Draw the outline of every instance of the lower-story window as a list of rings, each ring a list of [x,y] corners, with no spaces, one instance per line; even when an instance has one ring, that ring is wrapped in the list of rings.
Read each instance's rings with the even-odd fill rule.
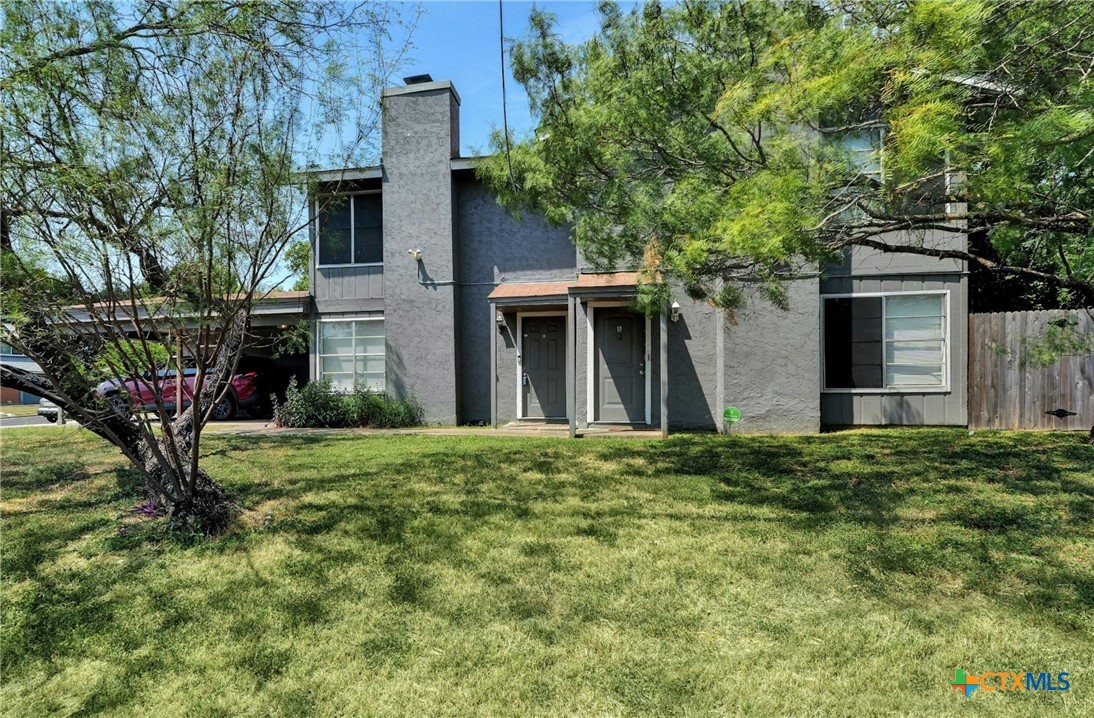
[[[947,384],[947,319],[946,293],[898,294],[824,298],[824,359],[825,389],[888,389],[897,390],[923,388],[941,389]]]
[[[355,386],[371,391],[381,392],[385,391],[385,335],[383,318],[336,320],[320,320],[319,325],[319,378],[329,381],[334,389],[342,391],[352,390]]]

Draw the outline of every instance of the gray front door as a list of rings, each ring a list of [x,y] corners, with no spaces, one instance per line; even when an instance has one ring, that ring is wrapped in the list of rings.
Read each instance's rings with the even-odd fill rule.
[[[545,317],[526,317],[522,319],[522,353],[524,374],[522,384],[523,417],[528,418],[566,418],[566,401],[565,396],[566,374],[565,317],[561,316]]]
[[[608,422],[641,423],[645,422],[645,329],[644,318],[626,310],[610,310],[598,309],[595,313],[595,337],[597,364],[596,403],[597,413],[595,420]]]

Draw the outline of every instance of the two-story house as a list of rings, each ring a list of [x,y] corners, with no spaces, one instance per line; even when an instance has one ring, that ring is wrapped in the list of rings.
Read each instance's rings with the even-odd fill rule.
[[[649,317],[632,310],[637,278],[633,272],[595,273],[587,268],[566,232],[535,217],[511,218],[474,175],[475,159],[459,157],[460,98],[451,82],[428,80],[384,91],[381,166],[316,173],[319,190],[313,201],[311,285],[314,299],[310,374],[344,387],[360,384],[419,401],[429,422],[443,424],[551,420],[568,423],[572,433],[599,424],[724,430],[723,409],[737,406],[743,417],[734,432],[817,432],[822,426],[966,424],[967,274],[961,262],[854,249],[841,264],[791,282],[789,312],[754,297],[732,322],[723,313],[680,294],[659,316]],[[938,233],[916,241],[962,248],[964,235]]]

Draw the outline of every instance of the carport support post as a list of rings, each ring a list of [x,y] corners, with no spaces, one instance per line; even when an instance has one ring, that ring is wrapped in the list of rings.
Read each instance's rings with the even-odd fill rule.
[[[575,438],[577,425],[576,416],[576,322],[577,297],[569,296],[567,302],[566,347],[566,396],[569,438]]]
[[[498,374],[497,370],[498,354],[498,336],[500,329],[496,321],[497,313],[497,306],[491,302],[489,311],[490,327],[489,331],[490,341],[490,375],[491,379],[490,388],[491,418],[491,424],[494,429],[498,429],[497,390]]]
[[[660,351],[660,359],[659,363],[660,371],[659,383],[660,395],[660,433],[662,438],[666,438],[668,434],[668,368],[667,364],[668,348],[668,312],[663,308],[660,317],[659,347]]]

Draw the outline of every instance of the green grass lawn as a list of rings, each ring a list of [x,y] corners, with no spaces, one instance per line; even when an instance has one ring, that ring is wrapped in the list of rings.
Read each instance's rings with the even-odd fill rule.
[[[2,711],[10,716],[567,716],[574,715],[787,716],[1045,716],[1094,714],[1094,453],[1080,435],[932,430],[856,432],[795,438],[681,436],[663,442],[479,437],[207,437],[207,467],[248,509],[247,526],[222,539],[186,544],[132,513],[138,500],[116,451],[79,429],[4,431],[2,517]],[[1069,671],[1069,692],[976,693],[968,700],[947,687],[958,666],[976,674],[986,671]]]
[[[0,405],[0,414],[5,414],[10,416],[23,417],[37,416],[38,404],[22,404]]]

